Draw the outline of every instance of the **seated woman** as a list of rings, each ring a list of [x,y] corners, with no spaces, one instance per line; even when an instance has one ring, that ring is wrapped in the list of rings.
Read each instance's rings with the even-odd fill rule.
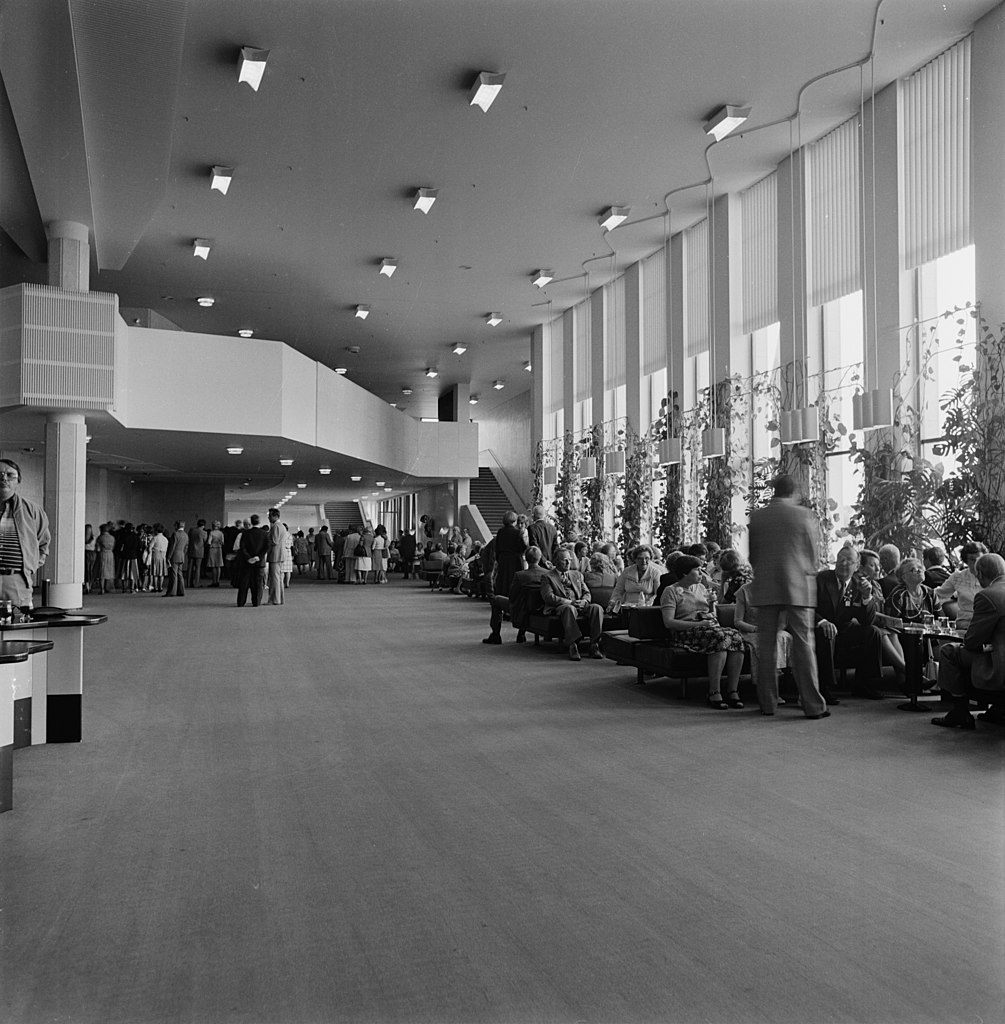
[[[642,607],[652,605],[664,568],[654,561],[651,546],[642,543],[628,553],[633,564],[629,565],[619,575],[606,611],[615,615],[624,607]]]
[[[447,587],[451,593],[457,593],[461,579],[466,575],[467,569],[466,563],[455,544],[448,544],[446,553],[447,559],[443,566],[440,582],[440,588]]]
[[[734,549],[727,549],[721,553],[719,560],[720,578],[719,588],[720,604],[736,604],[737,591],[753,579],[753,569]]]
[[[751,674],[756,680],[758,667],[756,607],[750,604],[750,582],[746,582],[736,591],[734,599],[731,603],[735,603],[734,627],[741,635],[750,657]],[[776,637],[776,664],[779,671],[788,671],[791,666],[791,649],[792,637],[784,628],[785,619],[783,612],[779,619],[779,627]],[[780,705],[788,702],[779,699]]]
[[[925,570],[921,561],[915,558],[905,558],[895,571],[900,582],[886,600],[885,611],[887,615],[899,618],[905,623],[920,624],[924,621],[924,616],[929,615],[933,618],[938,615],[940,606],[934,591],[924,583]]]
[[[474,541],[470,551],[465,560],[467,575],[472,584],[470,593],[473,598],[487,597],[485,572],[482,560],[482,545],[480,541]]]
[[[684,555],[677,559],[668,573],[670,581],[663,591],[660,602],[663,623],[670,634],[670,644],[673,648],[707,655],[708,691],[707,701],[710,707],[720,710],[744,707],[738,696],[738,684],[743,662],[744,646],[742,636],[736,629],[720,627],[708,604],[689,588],[698,583],[702,561],[694,556]],[[724,668],[726,672],[726,692],[724,700],[721,690],[721,681]]]
[[[615,544],[610,541],[602,545],[601,550],[603,554],[607,555],[614,567],[616,574],[621,572],[625,569],[625,564]]]
[[[590,571],[590,563],[589,550],[587,544],[582,541],[577,541],[573,547],[574,554],[573,565],[581,572],[585,574]]]
[[[946,581],[935,591],[937,599],[941,602],[956,600],[958,605],[956,628],[960,630],[967,630],[973,614],[973,604],[974,596],[981,587],[974,568],[979,557],[987,551],[987,547],[980,541],[969,541],[963,545],[961,555],[964,567],[952,573]]]
[[[589,570],[584,573],[584,581],[591,591],[596,587],[615,587],[618,575],[614,565],[606,554],[601,551],[596,551],[589,558]]]

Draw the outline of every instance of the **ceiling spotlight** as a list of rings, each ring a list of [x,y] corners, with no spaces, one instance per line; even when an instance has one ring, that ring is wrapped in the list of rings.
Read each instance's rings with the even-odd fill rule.
[[[493,381],[493,388],[497,390],[501,390],[505,387],[505,383],[502,379]]]
[[[531,276],[532,284],[538,288],[542,288],[554,279],[554,273],[549,269],[539,269]]]
[[[389,278],[392,277],[398,266],[398,260],[391,258],[382,258],[380,265],[380,274]]]
[[[706,134],[713,136],[716,141],[720,141],[748,119],[751,111],[751,107],[727,106],[720,107],[705,123],[703,129]]]
[[[436,378],[438,375],[438,370],[432,367],[428,367],[425,371],[425,375],[430,378]]]
[[[374,491],[370,493],[373,496],[379,496],[380,492],[378,491]]]
[[[233,167],[213,166],[211,172],[211,190],[218,190],[221,194],[226,195],[232,182],[233,174]]]
[[[239,83],[244,82],[257,92],[264,72],[270,50],[246,46],[241,49],[239,61]]]
[[[279,461],[281,466],[292,466],[294,463],[294,459],[286,458],[281,458]]]
[[[498,73],[491,73],[482,71],[478,76],[469,93],[469,105],[479,106],[486,113],[502,89],[506,74]]]
[[[384,487],[385,485],[385,481],[375,481],[375,486],[380,487]]]
[[[304,489],[308,486],[306,482],[298,482],[297,486],[299,490],[300,489]]]
[[[413,394],[413,389],[404,386],[401,390],[402,395],[407,396]]]
[[[354,475],[350,477],[351,481],[355,482],[359,482],[362,478],[358,475]]]
[[[528,372],[532,372],[532,363],[529,359],[523,363],[523,369]]]
[[[612,230],[625,221],[628,217],[630,212],[630,208],[626,206],[613,206],[606,209],[600,218],[599,223],[603,230],[608,231]]]
[[[342,375],[348,374],[347,367],[335,367],[334,369],[337,374]]]
[[[245,328],[243,329],[239,329],[237,333],[241,337],[246,339],[252,337],[254,333],[252,329]]]
[[[459,343],[454,346],[452,350],[453,354],[458,355],[464,354],[467,350],[467,346],[463,344]]]
[[[212,240],[208,239],[196,238],[193,242],[193,255],[204,260],[208,260],[212,245]]]
[[[437,423],[439,422],[438,418],[434,417],[420,417],[420,422],[425,423]]]
[[[228,454],[233,455],[239,455],[243,453],[243,447],[234,446],[232,447],[227,447]]]
[[[473,406],[478,404],[479,398],[478,394],[471,394],[469,397],[469,405]]]
[[[213,297],[203,296],[196,299],[197,303],[200,307],[209,308],[215,304],[215,300]]]
[[[386,492],[390,492],[394,489],[390,487],[384,487],[384,491]]]
[[[355,307],[355,317],[364,320],[368,317],[371,309],[370,305],[360,304]]]
[[[438,189],[424,187],[416,190],[414,198],[413,208],[420,211],[424,214],[428,214],[438,195]]]
[[[494,327],[502,322],[503,318],[501,313],[493,312],[495,313],[489,313],[486,317],[486,322],[488,326]]]
[[[389,404],[391,408],[398,408],[398,403],[394,402],[390,402]]]
[[[330,475],[332,471],[330,467],[321,466],[319,470],[320,475]]]

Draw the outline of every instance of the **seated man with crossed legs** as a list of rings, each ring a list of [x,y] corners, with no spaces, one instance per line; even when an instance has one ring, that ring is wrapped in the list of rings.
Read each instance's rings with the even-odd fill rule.
[[[581,660],[577,644],[583,635],[578,622],[580,616],[586,619],[589,631],[590,644],[589,653],[591,658],[603,659],[598,646],[603,626],[603,610],[601,606],[592,602],[592,596],[580,572],[571,568],[573,554],[566,548],[561,548],[555,553],[554,570],[545,576],[540,587],[546,614],[558,617],[563,627],[563,643],[567,649],[569,658],[574,661]]]

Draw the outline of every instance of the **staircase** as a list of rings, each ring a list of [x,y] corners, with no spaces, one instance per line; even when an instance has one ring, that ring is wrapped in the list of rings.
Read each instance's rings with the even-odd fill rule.
[[[516,511],[500,486],[491,468],[480,466],[478,479],[471,479],[469,491],[469,502],[477,507],[484,519],[486,524],[493,534],[501,528],[503,515],[508,511]]]
[[[364,520],[359,504],[353,501],[345,501],[341,502],[329,502],[324,505],[324,514],[332,533],[337,535],[340,531],[348,529],[353,526],[359,527],[363,524]]]

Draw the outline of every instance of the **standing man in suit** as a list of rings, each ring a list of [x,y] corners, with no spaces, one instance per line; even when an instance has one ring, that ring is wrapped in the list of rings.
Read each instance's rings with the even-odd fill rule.
[[[327,524],[323,524],[314,539],[314,546],[317,568],[317,579],[332,580],[332,560],[333,544]]]
[[[185,565],[189,540],[185,529],[186,525],[184,521],[176,521],[175,529],[169,540],[167,555],[168,577],[167,587],[163,596],[185,596]]]
[[[542,553],[542,561],[546,564],[551,564],[554,560],[558,545],[558,532],[556,527],[545,518],[545,511],[542,505],[534,506],[533,513],[534,520],[528,527],[528,544],[539,547]]]
[[[749,528],[749,548],[754,577],[750,586],[751,602],[757,609],[758,669],[756,683],[761,714],[768,716],[774,715],[778,704],[778,669],[776,661],[776,642],[780,614],[784,611],[792,641],[792,667],[804,715],[812,720],[828,717],[827,704],[820,691],[814,644],[814,609],[816,602],[816,573],[818,562],[817,527],[811,512],[799,504],[795,480],[790,475],[781,475],[773,481],[773,497],[767,506],[751,513]]]
[[[516,643],[526,642],[525,626],[527,617],[531,611],[528,600],[529,592],[536,590],[540,592],[542,581],[549,572],[539,564],[542,559],[542,550],[533,544],[526,550],[525,555],[528,567],[515,573],[512,582],[509,597],[495,596],[491,598],[490,635],[482,640],[483,644],[497,645],[502,643],[501,626],[504,612],[509,612],[512,625],[517,629]]]
[[[280,605],[284,603],[284,577],[282,568],[287,530],[280,520],[280,513],[278,509],[272,507],[268,512],[269,523],[267,556],[268,570],[268,605]]]
[[[973,616],[961,644],[948,644],[940,647],[938,679],[940,689],[951,696],[953,707],[946,716],[932,719],[933,725],[970,730],[975,729],[975,722],[969,711],[968,683],[977,689],[1000,695],[1005,688],[1005,560],[999,554],[985,553],[978,558],[974,570],[983,589],[975,593]],[[986,721],[1005,726],[1005,709],[998,703],[983,716]]]
[[[517,517],[515,512],[507,511],[503,518],[503,525],[495,536],[494,551],[496,570],[494,593],[499,596],[508,596],[514,575],[523,568],[523,558],[527,545],[523,535],[516,525]]]
[[[250,590],[253,607],[259,607],[261,600],[269,539],[269,532],[260,528],[260,520],[257,514],[251,516],[249,528],[244,530],[240,537],[240,552],[242,557],[241,580],[238,588],[237,603],[238,607],[244,607]]]
[[[846,546],[838,552],[834,569],[821,571],[817,577],[817,641],[818,671],[821,681],[821,688],[825,693],[834,688],[834,655],[840,655],[855,665],[855,680],[852,691],[853,695],[870,699],[882,699],[882,693],[878,689],[881,677],[883,656],[883,633],[875,624],[878,610],[871,582],[858,574],[860,555],[854,548]]]
[[[186,561],[187,585],[191,588],[201,588],[201,577],[202,565],[204,560],[207,535],[205,528],[206,523],[204,519],[199,519],[196,526],[192,527],[188,532],[189,541]]]
[[[403,572],[403,579],[409,579],[413,570],[416,551],[416,542],[414,531],[410,529],[402,532],[398,545],[399,553],[400,566]]]
[[[569,658],[574,661],[581,661],[577,644],[583,635],[578,622],[579,617],[586,618],[590,642],[589,657],[599,660],[603,657],[599,649],[599,641],[603,626],[603,610],[601,606],[592,602],[592,596],[580,572],[571,568],[572,554],[567,548],[560,548],[555,556],[554,569],[541,580],[541,592],[545,614],[557,616],[562,624],[564,633],[563,642],[567,649]]]

